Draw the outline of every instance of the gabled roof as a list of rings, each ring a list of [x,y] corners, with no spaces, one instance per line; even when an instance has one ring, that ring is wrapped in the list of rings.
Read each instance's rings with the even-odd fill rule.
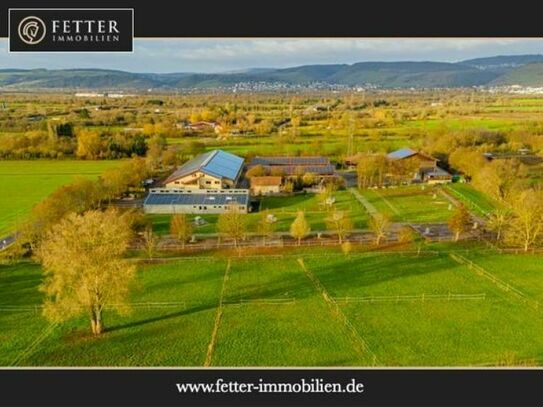
[[[257,177],[251,177],[250,182],[251,182],[251,186],[274,186],[281,185],[282,181],[282,177],[278,176],[261,176]]]
[[[404,148],[397,150],[390,153],[386,156],[390,159],[403,159],[417,154],[417,151],[414,150],[410,148]]]
[[[168,183],[197,171],[200,171],[208,175],[220,178],[225,178],[233,181],[236,180],[243,166],[244,159],[235,155],[219,150],[213,150],[195,157],[180,167],[163,182]]]
[[[388,159],[395,160],[403,159],[416,155],[418,155],[428,159],[438,161],[436,158],[424,153],[423,152],[414,150],[410,148],[404,148],[397,150],[390,153],[387,156]]]

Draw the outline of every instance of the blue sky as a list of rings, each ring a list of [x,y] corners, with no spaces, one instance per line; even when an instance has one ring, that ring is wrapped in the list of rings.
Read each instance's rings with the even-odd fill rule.
[[[251,68],[276,67],[280,68],[308,64],[351,63],[365,61],[439,61],[452,62],[471,58],[500,55],[531,54],[543,54],[543,39],[397,39],[393,38],[381,39],[251,39],[136,39],[134,53],[7,53],[7,39],[0,40],[0,68],[46,68],[53,69],[76,68],[91,68],[117,69],[136,72],[221,72]]]

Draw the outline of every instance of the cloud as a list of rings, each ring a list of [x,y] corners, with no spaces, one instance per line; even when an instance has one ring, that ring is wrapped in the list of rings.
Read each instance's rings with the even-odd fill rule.
[[[408,38],[344,39],[319,38],[311,39],[249,39],[136,39],[134,53],[101,53],[55,54],[41,53],[13,54],[7,53],[7,40],[0,41],[0,68],[63,68],[94,67],[142,72],[216,72],[254,67],[283,67],[307,64],[353,63],[363,61],[428,60],[452,62],[470,58],[508,54],[543,53],[543,41],[539,39],[437,38],[426,38],[412,39]]]

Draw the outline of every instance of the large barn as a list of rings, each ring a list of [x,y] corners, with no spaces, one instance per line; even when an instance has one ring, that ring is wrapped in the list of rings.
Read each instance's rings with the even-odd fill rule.
[[[249,165],[249,169],[258,166],[262,166],[266,172],[272,175],[282,175],[286,177],[290,177],[302,175],[306,173],[311,173],[323,178],[327,178],[336,177],[335,168],[327,157],[317,156],[298,157],[272,156],[256,156]]]
[[[214,150],[197,156],[180,167],[164,181],[165,188],[198,190],[203,189],[214,189],[218,190],[223,189],[235,188],[239,180],[243,167],[244,159],[221,150]]]
[[[174,214],[178,213],[201,214],[218,214],[230,211],[237,211],[246,214],[249,210],[249,191],[245,189],[213,190],[178,190],[171,188],[162,188],[160,189],[151,189],[144,201],[143,207],[145,213],[152,214]]]
[[[452,181],[452,175],[445,170],[438,166],[438,159],[425,153],[408,148],[403,148],[387,154],[387,158],[392,161],[402,161],[409,164],[406,167],[412,168],[414,171],[413,182],[426,182],[431,184],[442,183],[447,183]]]

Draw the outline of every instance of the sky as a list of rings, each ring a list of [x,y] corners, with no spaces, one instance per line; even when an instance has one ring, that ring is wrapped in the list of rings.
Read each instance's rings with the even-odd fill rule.
[[[454,62],[466,59],[500,55],[543,54],[543,39],[485,39],[481,38],[449,39],[430,38],[422,39],[393,38],[371,39],[254,39],[134,39],[134,53],[8,53],[7,39],[0,39],[0,69],[7,68],[31,69],[38,68],[56,69],[87,68],[117,69],[133,72],[153,72],[157,73],[178,72],[227,72],[255,68],[280,68],[311,64],[351,63],[369,61],[431,61]]]

